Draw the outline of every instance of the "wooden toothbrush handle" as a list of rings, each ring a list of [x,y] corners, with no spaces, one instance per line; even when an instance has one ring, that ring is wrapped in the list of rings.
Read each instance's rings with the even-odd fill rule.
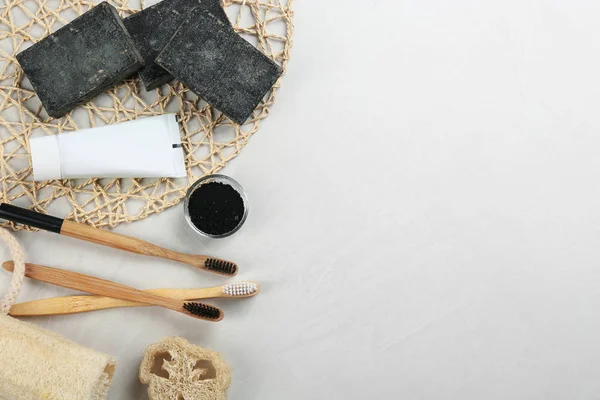
[[[146,241],[120,234],[95,228],[87,225],[65,220],[61,226],[60,234],[90,242],[143,255],[153,256],[180,262],[195,266],[201,266],[206,261],[207,257],[195,255],[189,255],[166,249]]]
[[[59,286],[102,296],[117,298],[124,300],[165,307],[177,311],[181,311],[181,302],[176,300],[163,297],[148,293],[120,284],[86,275],[54,268],[28,263],[26,266],[26,271],[25,275],[30,278]],[[12,271],[14,268],[14,263],[4,263],[3,267]]]
[[[107,231],[70,221],[64,220],[51,216],[5,203],[0,203],[0,218],[71,237],[143,255],[154,256],[187,264],[206,271],[228,276],[236,275],[238,271],[238,265],[229,261],[207,256],[186,254],[166,249],[145,241],[128,236]]]
[[[130,307],[149,306],[149,304],[129,301],[102,296],[84,295],[77,296],[67,296],[35,300],[22,303],[14,304],[11,308],[10,315],[15,316],[37,316],[60,315],[86,312],[107,309],[123,307]],[[191,289],[155,289],[145,290],[144,292],[160,296],[181,300],[193,300],[222,297],[223,293],[221,287],[213,287],[215,288]]]
[[[68,296],[42,299],[14,304],[11,308],[9,314],[16,317],[31,316],[65,315],[119,307],[151,306],[148,304],[133,302],[107,297],[90,295],[79,295],[77,296]]]

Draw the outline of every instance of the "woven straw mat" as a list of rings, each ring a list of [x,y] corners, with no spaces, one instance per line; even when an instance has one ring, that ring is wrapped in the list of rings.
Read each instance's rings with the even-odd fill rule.
[[[0,0],[0,162],[1,184],[1,201],[52,214],[69,207],[67,218],[99,227],[115,226],[121,223],[139,220],[179,203],[191,183],[202,176],[217,172],[238,154],[258,128],[261,120],[268,116],[270,106],[274,103],[281,78],[245,125],[239,127],[201,100],[176,80],[155,90],[146,92],[137,78],[126,81],[60,119],[50,119],[16,61],[15,55],[93,7],[94,2],[57,0]],[[159,115],[167,112],[178,112],[182,128],[182,142],[185,150],[188,179],[91,179],[33,182],[28,146],[28,138],[127,121],[145,116]],[[292,21],[292,0],[224,0],[223,5],[237,32],[284,68],[289,58],[293,30]],[[126,0],[114,0],[110,2],[125,17],[158,1],[141,4]]]

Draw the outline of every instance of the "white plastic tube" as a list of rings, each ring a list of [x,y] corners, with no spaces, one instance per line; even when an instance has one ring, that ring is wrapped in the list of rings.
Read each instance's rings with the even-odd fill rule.
[[[30,142],[34,181],[44,181],[58,179],[97,178],[131,178],[186,177],[183,150],[180,143],[179,125],[174,114],[165,114],[101,127],[81,130],[71,133],[34,138]]]

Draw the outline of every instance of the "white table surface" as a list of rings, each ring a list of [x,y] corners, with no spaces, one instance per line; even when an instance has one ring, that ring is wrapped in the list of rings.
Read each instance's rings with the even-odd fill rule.
[[[218,241],[198,241],[184,234],[179,206],[147,220],[116,228],[117,232],[133,235],[180,251],[216,254],[240,262],[239,278],[261,281],[262,293],[250,301],[214,301],[226,311],[226,319],[215,325],[156,308],[115,310],[72,316],[34,319],[35,323],[118,358],[118,368],[108,399],[126,400],[147,398],[136,375],[144,348],[170,334],[221,352],[233,369],[231,400],[379,399],[570,399],[600,399],[600,245],[600,156],[600,8],[596,0],[316,1],[296,1],[295,41],[288,72],[271,115],[238,158],[223,170],[246,186],[252,207],[245,227],[231,238]],[[59,266],[142,288],[208,286],[225,281],[185,266],[106,249],[48,233],[17,233],[29,261]],[[19,300],[71,293],[48,285],[28,282]],[[0,273],[0,284],[7,286],[9,275]]]

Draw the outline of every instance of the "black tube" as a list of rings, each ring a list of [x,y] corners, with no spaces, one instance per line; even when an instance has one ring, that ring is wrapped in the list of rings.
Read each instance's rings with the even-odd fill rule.
[[[32,227],[56,233],[60,233],[64,220],[59,218],[40,213],[8,204],[6,203],[0,203],[0,218]]]

